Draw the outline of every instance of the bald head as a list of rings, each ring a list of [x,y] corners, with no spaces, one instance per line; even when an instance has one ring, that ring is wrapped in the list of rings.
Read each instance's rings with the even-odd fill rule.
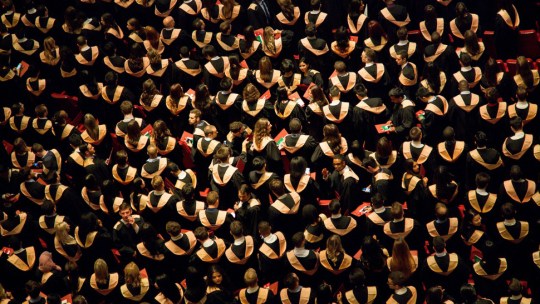
[[[169,16],[167,16],[167,17],[163,19],[163,24],[165,28],[171,28],[175,26],[175,22],[173,17]]]
[[[157,156],[157,147],[153,144],[152,144],[147,147],[147,153],[150,158],[156,158]]]

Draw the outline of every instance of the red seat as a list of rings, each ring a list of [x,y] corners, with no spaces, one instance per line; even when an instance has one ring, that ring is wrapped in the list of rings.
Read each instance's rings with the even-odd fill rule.
[[[517,69],[517,61],[514,59],[508,59],[506,62],[507,69],[509,74],[513,77],[516,73]],[[529,58],[527,58],[528,63],[531,68],[534,68],[533,60]]]
[[[496,60],[497,64],[498,65],[500,70],[503,72],[508,72],[508,69],[505,63],[503,62],[505,61],[500,60]]]
[[[417,49],[421,50],[423,47],[424,40],[422,35],[420,31],[418,30],[413,30],[408,32],[408,40],[416,43],[417,45]]]
[[[487,54],[491,57],[493,58],[497,58],[497,54],[494,39],[494,32],[492,31],[484,31],[482,41],[483,42],[486,49]]]
[[[540,58],[540,45],[537,34],[536,30],[521,30],[519,32],[518,49],[518,53],[526,57],[535,59]]]

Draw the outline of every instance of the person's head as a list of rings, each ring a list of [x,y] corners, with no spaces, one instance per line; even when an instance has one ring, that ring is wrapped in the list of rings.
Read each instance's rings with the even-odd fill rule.
[[[212,125],[207,125],[209,126],[204,127],[204,137],[210,138],[212,139],[216,138],[218,133],[217,130],[216,126]]]
[[[105,260],[104,260],[100,258],[94,262],[94,268],[93,266],[95,277],[96,277],[96,281],[100,284],[106,283],[108,280],[109,273],[108,268],[108,266]]]
[[[35,111],[36,117],[41,118],[43,118],[47,117],[48,113],[48,109],[47,109],[46,105],[42,104],[40,104],[35,107]]]
[[[476,187],[479,189],[486,189],[488,186],[490,182],[490,175],[484,172],[480,172],[476,174],[475,179]]]
[[[214,46],[210,45],[206,45],[203,49],[202,52],[203,56],[208,60],[209,60],[217,56],[217,52]]]
[[[181,226],[178,222],[174,221],[168,221],[166,224],[166,232],[172,237],[177,237],[181,232]]]
[[[435,286],[428,289],[426,295],[426,303],[429,304],[442,304],[444,303],[443,298],[444,300],[444,291],[442,287],[440,286]]]
[[[476,303],[478,297],[475,289],[474,285],[468,284],[464,284],[460,289],[460,295],[464,303],[468,304],[472,304]]]
[[[290,59],[285,59],[281,61],[281,66],[280,70],[283,75],[287,77],[291,76],[294,72],[295,66],[294,67],[294,62]]]
[[[41,284],[33,280],[30,280],[25,283],[25,289],[26,293],[30,296],[31,299],[36,299],[40,297],[41,288]]]
[[[189,111],[188,122],[189,124],[194,126],[198,124],[200,122],[202,113],[199,109],[193,109]]]
[[[402,66],[407,63],[408,59],[408,54],[406,50],[401,50],[396,53],[396,57],[395,60],[397,64],[397,65]]]
[[[514,278],[513,277],[509,284],[508,288],[511,296],[517,296],[521,295],[523,288],[520,281],[518,279]]]
[[[358,98],[361,99],[362,99],[368,96],[368,91],[364,84],[360,83],[359,83],[354,86],[353,90]]]
[[[305,33],[307,37],[315,37],[317,33],[317,29],[315,25],[316,24],[310,23],[307,24],[305,28]]]
[[[506,220],[511,220],[515,218],[516,212],[516,211],[512,203],[506,203],[501,206],[501,211],[502,217]]]
[[[368,22],[368,34],[370,38],[383,38],[381,37],[387,38],[386,34],[383,27],[382,26],[378,21],[372,20]]]
[[[227,164],[229,163],[229,159],[232,153],[231,148],[225,145],[223,145],[215,152],[214,159],[216,163]]]
[[[258,225],[258,231],[261,236],[265,237],[271,234],[271,230],[272,228],[269,222],[267,221],[260,221]]]
[[[298,276],[294,273],[288,273],[285,277],[284,282],[284,286],[290,290],[293,290],[297,288],[300,284],[300,282]]]
[[[416,127],[412,127],[409,132],[409,136],[412,141],[421,141],[422,137],[422,131],[420,128]]]
[[[404,216],[403,206],[398,202],[394,202],[391,206],[390,212],[391,214],[392,219],[397,220],[399,220],[403,218]]]
[[[243,202],[248,202],[248,200],[250,200],[252,196],[252,194],[250,186],[246,184],[242,184],[238,190],[238,199]]]
[[[402,288],[403,287],[406,280],[406,278],[404,274],[400,271],[392,271],[389,275],[387,283],[390,289],[394,290],[398,290]]]
[[[125,202],[121,204],[118,211],[120,216],[125,222],[129,222],[130,219],[132,214],[132,210],[130,205],[126,202]]]
[[[440,236],[437,236],[433,238],[433,250],[434,248],[435,252],[440,253],[444,252],[446,249],[446,243],[444,239]]]
[[[479,131],[475,134],[474,139],[477,147],[480,148],[486,147],[487,143],[487,136],[484,132],[480,131]]]
[[[365,285],[365,281],[366,277],[364,272],[361,268],[357,267],[351,270],[348,277],[349,278],[349,282],[355,287],[361,287]]]
[[[516,181],[518,181],[522,179],[523,178],[523,174],[521,169],[519,165],[513,165],[510,169],[510,176],[511,180]]]
[[[280,197],[286,193],[284,184],[281,179],[279,179],[275,178],[270,181],[269,186],[270,189],[275,196]]]
[[[332,164],[333,164],[334,169],[339,172],[345,169],[346,165],[346,160],[345,156],[341,154],[336,154],[338,155],[334,155]]]
[[[319,221],[319,214],[317,209],[314,205],[310,204],[306,204],[302,209],[302,218],[304,222],[306,225],[315,223],[315,222]]]
[[[208,239],[209,239],[209,236],[207,228],[200,226],[202,227],[198,227],[194,230],[194,234],[196,238],[201,244]]]
[[[219,207],[219,195],[217,191],[211,191],[207,194],[207,198],[206,200],[208,207],[217,208]]]
[[[395,87],[391,89],[388,94],[392,103],[397,104],[401,104],[404,98],[405,98],[405,94],[403,90],[402,89],[398,87]]]
[[[377,172],[380,168],[380,167],[376,160],[372,157],[365,157],[362,161],[362,163],[364,167],[368,172],[373,174]]]
[[[302,130],[302,126],[301,121],[297,118],[292,118],[289,123],[289,129],[291,134],[299,134]]]
[[[404,162],[404,166],[407,173],[414,174],[419,174],[420,172],[420,166],[417,162],[412,159],[406,159]]]
[[[523,121],[521,117],[517,116],[510,119],[510,124],[511,130],[515,133],[523,130]]]
[[[292,239],[291,240],[295,248],[304,248],[305,244],[305,237],[303,232],[296,232],[292,237]]]
[[[472,62],[472,58],[471,57],[468,53],[462,52],[459,58],[460,65],[463,67],[470,67]]]
[[[253,103],[257,101],[260,98],[261,94],[254,84],[250,83],[248,83],[244,88],[242,93],[244,100],[245,100],[249,103]]]
[[[334,67],[335,71],[339,74],[342,74],[347,72],[347,67],[345,63],[346,62],[341,61],[337,61],[334,63]]]
[[[87,45],[87,41],[86,37],[85,37],[81,35],[76,38],[76,43],[79,48],[80,49],[81,49]]]
[[[247,269],[244,275],[244,283],[245,283],[247,287],[256,287],[258,282],[258,278],[256,270],[252,268],[248,268],[250,269]]]
[[[252,161],[252,166],[253,170],[260,172],[261,172],[265,171],[266,167],[266,159],[260,156],[256,156]]]
[[[242,135],[245,130],[245,126],[242,122],[238,121],[235,121],[229,124],[229,130],[234,137],[241,137]]]
[[[269,136],[271,131],[272,125],[268,119],[266,118],[259,118],[255,124],[253,133],[254,135],[254,142],[259,145],[262,141],[264,137]]]
[[[341,92],[337,86],[332,86],[331,88],[330,86],[329,92],[330,98],[333,100],[339,100],[341,95]]]
[[[158,151],[157,146],[153,144],[149,144],[147,148],[147,154],[149,158],[153,159],[157,157]]]
[[[520,101],[526,101],[528,96],[528,93],[526,88],[522,86],[519,86],[516,91],[516,96],[519,102]]]
[[[341,213],[341,205],[339,200],[335,199],[332,199],[330,203],[328,208],[332,215],[337,215]]]
[[[448,210],[445,204],[441,203],[437,203],[435,209],[435,216],[437,220],[443,221],[447,219],[448,217]]]
[[[238,221],[233,221],[230,226],[230,233],[235,239],[243,237],[243,227],[242,222]]]
[[[223,284],[225,273],[221,267],[217,265],[212,265],[209,270],[207,277],[207,282],[208,286],[220,286]]]
[[[365,48],[361,55],[361,59],[363,63],[368,63],[375,62],[376,60],[376,52],[373,50],[369,48]]]
[[[141,278],[140,271],[138,265],[133,262],[131,262],[125,266],[124,271],[124,279],[127,285],[130,286],[135,287],[139,287],[141,282]]]

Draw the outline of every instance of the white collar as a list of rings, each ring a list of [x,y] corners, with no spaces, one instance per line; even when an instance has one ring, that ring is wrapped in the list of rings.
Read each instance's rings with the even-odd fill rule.
[[[186,177],[187,174],[186,171],[180,171],[180,173],[176,176],[180,179],[184,179],[182,178]]]
[[[420,142],[412,141],[411,142],[411,146],[412,146],[416,148],[423,148],[424,144]]]
[[[511,139],[516,140],[520,139],[524,137],[525,137],[525,133],[523,131],[519,131],[515,133],[511,138]]]
[[[447,253],[445,250],[444,252],[440,253],[435,252],[435,256],[439,257],[443,257],[447,255]]]
[[[468,67],[461,67],[460,70],[462,72],[467,72],[472,70],[473,68],[470,66],[466,66]]]
[[[431,97],[428,101],[428,103],[430,103],[436,100],[437,99],[437,95],[436,97],[435,95]]]
[[[408,289],[406,288],[408,287],[403,287],[397,290],[395,290],[395,294],[400,295],[402,295],[406,293]]]
[[[312,14],[319,14],[321,12],[320,9],[318,10],[313,10],[308,13]]]
[[[158,161],[162,158],[159,156],[155,157],[157,158],[151,158],[147,159],[147,163],[148,161],[149,163]]]
[[[264,242],[269,243],[273,243],[277,240],[277,236],[273,233],[268,236],[263,238]]]
[[[397,45],[401,46],[406,45],[410,42],[407,40],[399,40],[397,44]]]
[[[375,64],[374,62],[369,62],[365,64],[365,67],[367,67],[371,66]]]
[[[332,100],[330,103],[330,105],[334,106],[338,105],[341,101],[339,100]]]
[[[332,220],[333,219],[337,219],[342,217],[342,216],[341,212],[340,214],[337,214],[333,215],[335,214],[331,215]]]
[[[257,286],[254,286],[256,287],[247,287],[246,290],[247,293],[250,294],[256,293],[259,289],[261,287]]]
[[[211,57],[211,61],[217,60],[221,58],[220,56],[216,56],[212,58]]]
[[[214,241],[213,240],[209,238],[210,239],[205,240],[202,245],[202,246],[207,248],[213,245],[214,243]]]
[[[82,47],[80,51],[82,52],[86,51],[90,49],[90,46],[86,45],[83,47]]]
[[[295,256],[297,257],[304,258],[308,256],[310,251],[304,248],[294,248],[293,251]]]
[[[240,245],[244,243],[245,241],[245,237],[243,236],[239,238],[234,240],[234,245]]]
[[[181,239],[182,238],[184,234],[182,233],[180,233],[176,236],[171,236],[171,238],[169,238],[173,241],[176,241]]]
[[[516,219],[510,219],[508,220],[504,220],[504,222],[503,222],[505,226],[512,226],[516,225],[517,222]]]
[[[477,188],[476,191],[476,193],[482,196],[487,196],[489,193],[484,189]]]
[[[159,196],[164,194],[165,192],[165,190],[157,191],[159,190],[154,190],[153,193],[154,195]]]
[[[528,101],[524,100],[526,101],[521,101],[517,100],[519,101],[516,104],[516,108],[519,109],[524,109],[528,108],[529,104]]]
[[[468,91],[463,91],[459,93],[462,95],[472,94],[471,93],[471,92],[467,90]]]
[[[123,120],[124,122],[128,122],[136,118],[132,115],[134,114],[126,114],[128,115],[124,115],[124,119]]]
[[[384,213],[386,211],[386,207],[383,206],[379,208],[372,210],[376,213]]]

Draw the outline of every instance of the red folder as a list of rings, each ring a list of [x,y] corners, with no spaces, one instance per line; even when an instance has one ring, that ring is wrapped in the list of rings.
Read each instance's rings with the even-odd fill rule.
[[[296,100],[301,99],[299,94],[296,92],[293,93],[288,96],[289,100]]]
[[[368,208],[365,207],[371,207],[371,203],[367,202],[365,202],[360,205],[353,211],[352,210],[351,214],[357,217],[360,217],[371,212],[371,210],[368,211]]]
[[[315,83],[311,82],[307,89],[306,90],[303,96],[305,99],[309,100],[313,99],[312,98],[311,90],[314,85],[315,87]]]
[[[288,133],[285,129],[282,129],[278,135],[274,138],[274,140],[278,145],[283,141],[285,136],[289,134]]]
[[[378,133],[380,134],[384,133],[388,133],[394,130],[394,127],[390,125],[385,123],[386,124],[379,124],[375,125],[375,127]]]
[[[270,91],[268,90],[259,98],[270,99],[271,95]]]

